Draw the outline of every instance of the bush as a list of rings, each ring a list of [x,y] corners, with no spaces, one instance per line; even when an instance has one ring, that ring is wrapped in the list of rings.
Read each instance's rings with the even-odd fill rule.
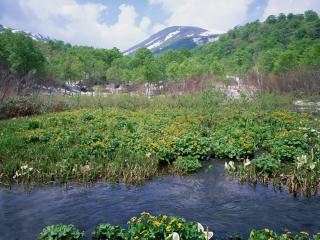
[[[40,102],[35,100],[35,98],[29,97],[9,97],[11,98],[7,98],[2,102],[0,104],[0,110],[1,116],[0,114],[0,119],[10,118],[15,117],[28,116],[41,113],[40,112],[41,106]]]
[[[30,96],[9,97],[0,102],[0,119],[6,119],[15,117],[19,117],[35,115],[50,112],[59,112],[67,109],[71,107],[67,102],[64,102],[58,99],[54,99],[44,96],[44,97],[36,95]]]
[[[93,240],[123,240],[127,239],[125,230],[123,229],[119,226],[113,226],[109,224],[100,224],[94,229],[93,236]]]
[[[313,236],[306,232],[300,232],[300,234],[293,235],[291,232],[287,232],[282,234],[279,234],[267,228],[260,230],[252,230],[248,239],[249,240],[318,240],[320,239],[320,235],[319,233],[314,235]]]
[[[160,214],[156,216],[153,216],[148,213],[143,212],[139,218],[135,217],[131,218],[128,224],[128,239],[143,239],[148,240],[146,239],[160,240],[169,239],[173,232],[179,233],[180,239],[194,239],[205,240],[204,232],[198,230],[198,224],[195,222],[188,222],[182,218],[173,217],[169,217],[165,215]]]
[[[183,156],[185,157],[179,156],[175,162],[174,163],[176,166],[177,167],[183,171],[189,173],[197,171],[201,166],[201,164],[197,158],[192,156]]]
[[[256,168],[258,172],[270,174],[274,173],[274,172],[280,168],[281,163],[280,161],[275,159],[270,155],[266,155],[253,160],[252,162]]]
[[[84,232],[79,231],[79,230],[72,225],[66,225],[59,224],[55,225],[47,226],[41,233],[38,239],[39,240],[76,240],[83,239],[84,235],[85,236]]]

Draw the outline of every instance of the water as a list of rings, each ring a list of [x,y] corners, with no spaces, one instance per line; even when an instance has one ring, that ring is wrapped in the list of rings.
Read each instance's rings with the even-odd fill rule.
[[[240,185],[235,181],[229,181],[224,175],[223,162],[214,162],[214,168],[209,171],[204,169],[195,175],[184,177],[176,177],[170,176],[157,178],[139,187],[127,187],[121,184],[113,186],[103,183],[99,183],[89,187],[75,186],[66,188],[60,187],[51,187],[34,189],[28,193],[23,191],[20,187],[16,186],[11,190],[0,190],[0,239],[12,240],[34,240],[44,226],[57,223],[74,224],[79,228],[87,231],[88,235],[97,224],[107,222],[113,224],[125,225],[129,218],[145,210],[154,214],[163,213],[170,215],[182,216],[188,220],[197,220],[215,232],[215,236],[222,237],[236,233],[247,234],[250,229],[259,229],[267,227],[277,230],[288,229],[292,231],[308,231],[312,233],[320,230],[320,197],[304,198],[295,198],[286,192],[281,192],[259,185],[255,188],[247,184]]]

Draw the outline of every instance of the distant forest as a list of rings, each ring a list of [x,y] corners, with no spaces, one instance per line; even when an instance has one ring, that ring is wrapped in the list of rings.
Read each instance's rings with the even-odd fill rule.
[[[158,56],[153,56],[149,49],[139,49],[133,56],[124,56],[117,48],[109,49],[99,49],[83,46],[73,46],[62,41],[50,41],[46,42],[36,41],[21,33],[14,33],[10,30],[6,30],[0,34],[0,67],[2,79],[14,79],[22,85],[29,79],[33,78],[50,83],[61,83],[65,81],[82,81],[89,85],[112,83],[133,83],[167,81],[178,81],[192,78],[213,76],[223,79],[226,75],[241,76],[248,76],[252,74],[259,76],[275,76],[301,70],[319,69],[320,63],[320,20],[317,13],[311,10],[301,14],[293,14],[274,16],[270,16],[263,22],[257,21],[249,23],[243,26],[237,26],[219,37],[219,40],[190,50],[185,49],[178,51],[169,50]]]

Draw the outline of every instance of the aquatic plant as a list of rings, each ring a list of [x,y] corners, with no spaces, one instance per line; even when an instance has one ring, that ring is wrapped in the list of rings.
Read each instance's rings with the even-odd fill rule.
[[[187,222],[185,219],[161,214],[155,216],[143,211],[139,217],[133,217],[127,222],[128,228],[123,230],[120,226],[115,226],[108,224],[99,224],[94,230],[92,234],[92,240],[151,240],[149,239],[158,240],[183,240],[195,239],[202,240],[207,240],[212,239],[213,233],[203,229],[205,228],[200,223],[194,222]],[[45,228],[40,235],[39,240],[70,240],[81,239],[84,235],[72,225],[53,225]]]
[[[170,108],[163,106],[146,109],[128,110],[117,108],[76,110],[0,122],[0,154],[1,158],[0,171],[0,184],[9,184],[13,182],[24,183],[44,183],[55,181],[63,183],[73,181],[87,182],[102,180],[139,184],[161,173],[189,173],[198,170],[202,161],[212,157],[230,160],[225,170],[231,175],[237,176],[239,180],[256,182],[260,180],[266,183],[291,184],[294,191],[303,186],[317,187],[319,183],[319,168],[316,162],[320,157],[320,131],[318,123],[311,114],[292,113],[287,111],[271,111],[247,110],[248,106],[241,103],[234,103],[211,113],[202,109],[178,107]],[[315,161],[313,169],[302,171],[295,170],[298,157],[305,155],[310,157],[312,148]],[[299,174],[299,171],[312,178],[312,184],[300,184],[300,177],[291,177]],[[259,157],[260,151],[265,154]],[[28,165],[27,169],[21,168]]]
[[[93,235],[92,239],[95,240],[123,240],[127,239],[127,236],[126,231],[119,226],[113,226],[109,224],[99,224],[94,230],[92,234]]]
[[[174,163],[177,168],[182,170],[184,172],[189,173],[196,172],[200,167],[201,169],[201,164],[197,158],[192,156],[179,156],[175,162]]]
[[[280,234],[274,231],[267,228],[260,230],[252,230],[248,239],[249,240],[319,240],[320,238],[320,233],[314,235],[310,235],[309,233],[302,231],[298,234],[292,234],[292,233],[287,231],[287,232]]]
[[[56,225],[47,226],[47,227],[43,229],[38,238],[38,240],[78,240],[82,239],[85,235],[85,233],[80,231],[72,225],[66,225],[58,224]]]
[[[92,240],[151,240],[189,240],[193,239],[204,240],[211,240],[214,234],[197,222],[189,222],[182,218],[160,214],[154,216],[147,212],[143,212],[139,217],[133,217],[127,222],[128,228],[124,229],[117,225],[103,224],[98,225],[94,230],[92,234]],[[298,234],[293,234],[287,231],[281,234],[267,228],[259,230],[252,230],[247,239],[250,240],[320,240],[320,233],[313,235],[303,231]],[[53,225],[45,228],[41,233],[38,239],[41,240],[77,240],[83,238],[85,233],[81,232],[72,225]]]

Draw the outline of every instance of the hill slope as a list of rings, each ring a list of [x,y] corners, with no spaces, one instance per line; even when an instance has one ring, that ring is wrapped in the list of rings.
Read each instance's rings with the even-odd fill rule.
[[[136,45],[129,49],[124,52],[125,55],[130,55],[134,54],[137,49],[142,48],[147,48],[152,51],[153,54],[159,54],[165,51],[170,49],[172,50],[176,50],[184,48],[191,49],[204,44],[217,40],[219,35],[210,32],[204,29],[196,27],[184,26],[173,26],[164,29],[161,31],[153,35],[144,41]]]

